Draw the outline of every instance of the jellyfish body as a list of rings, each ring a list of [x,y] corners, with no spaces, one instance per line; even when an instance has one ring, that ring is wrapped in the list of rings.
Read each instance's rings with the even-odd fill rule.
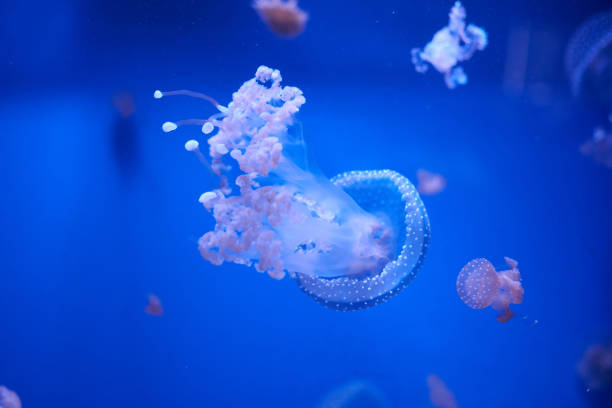
[[[510,304],[521,304],[524,292],[520,280],[520,273],[517,267],[518,263],[514,260],[506,257],[505,259],[509,269],[498,272],[489,261],[483,258],[479,258],[471,261],[463,267],[457,278],[456,287],[459,296],[466,305],[474,309],[482,309],[490,306],[498,312],[497,320],[502,323],[507,322],[515,315],[510,309]]]
[[[467,81],[467,76],[461,67],[456,65],[460,62],[470,59],[475,52],[484,49],[488,44],[487,34],[485,30],[472,24],[466,25],[465,21],[466,13],[465,9],[458,0],[452,8],[449,14],[449,22],[447,26],[438,31],[424,49],[417,48],[411,49],[412,61],[417,72],[424,73],[428,70],[427,62],[444,75],[445,82],[448,88],[452,89],[459,85],[465,85]]]
[[[402,176],[389,170],[354,172],[339,175],[331,181],[309,170],[301,129],[293,119],[305,100],[299,88],[280,85],[282,79],[278,71],[263,66],[258,69],[254,78],[244,83],[227,107],[217,108],[222,112],[202,122],[211,123],[204,133],[211,134],[210,126],[218,130],[208,139],[210,162],[209,169],[220,178],[219,188],[202,194],[199,200],[215,219],[216,226],[199,239],[199,251],[205,259],[218,266],[227,261],[250,266],[278,280],[289,274],[307,294],[323,305],[340,310],[355,310],[379,304],[397,293],[410,282],[422,264],[429,241],[429,224],[425,208],[413,185]],[[194,140],[186,143],[186,148],[196,154],[200,160],[207,161],[199,149],[199,143]]]
[[[592,157],[597,162],[607,167],[612,168],[612,132],[608,132],[600,127],[595,129],[594,133],[592,138],[584,143],[580,147],[580,151],[583,155]]]
[[[426,378],[427,385],[429,389],[429,399],[433,406],[441,408],[458,408],[457,402],[453,393],[446,385],[438,375],[432,374]]]
[[[440,193],[446,186],[446,180],[441,174],[432,173],[422,169],[418,169],[417,174],[418,185],[417,189],[420,194],[429,195],[435,195]]]
[[[152,294],[151,293],[148,297],[148,304],[145,308],[145,312],[150,315],[153,316],[158,317],[163,316],[164,312],[160,299],[156,295]]]
[[[320,408],[384,408],[389,406],[384,394],[375,386],[366,381],[359,380],[347,383],[333,390],[327,394],[318,406]]]
[[[297,0],[255,0],[252,6],[269,29],[280,37],[291,38],[295,37],[303,32],[309,15],[299,8],[297,4]]]
[[[0,408],[21,408],[21,402],[19,396],[13,391],[4,386],[0,385]]]
[[[580,378],[584,385],[590,390],[612,389],[612,347],[599,344],[595,344],[587,348],[583,356],[577,366],[577,371]]]

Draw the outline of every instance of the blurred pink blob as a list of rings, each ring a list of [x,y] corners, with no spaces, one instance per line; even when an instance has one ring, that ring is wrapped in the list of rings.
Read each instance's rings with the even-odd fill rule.
[[[435,407],[446,408],[459,408],[457,403],[454,395],[451,390],[448,389],[445,384],[441,379],[441,378],[434,374],[428,376],[426,380],[429,390],[429,398],[431,402]]]
[[[515,316],[510,309],[510,304],[521,304],[524,291],[521,284],[520,272],[517,267],[519,262],[505,256],[505,261],[510,269],[497,272],[491,263],[483,257],[473,260],[463,267],[457,278],[456,287],[458,295],[465,304],[474,309],[482,309],[491,306],[494,310],[498,311],[497,320],[502,323],[506,322]]]
[[[308,14],[306,13],[297,6],[297,0],[255,0],[252,6],[256,10],[260,17],[268,27],[272,31],[281,37],[290,38],[296,37],[304,31],[305,25],[308,19]]]
[[[577,366],[578,373],[582,381],[589,390],[600,390],[612,386],[612,347],[608,347],[598,344],[588,347]]]
[[[164,311],[160,300],[157,296],[153,294],[149,294],[148,298],[150,303],[146,306],[145,311],[148,314],[152,316],[158,317],[163,315]]]
[[[581,153],[586,156],[591,156],[596,162],[612,168],[612,133],[608,133],[602,128],[597,128],[594,132],[592,139],[589,140],[581,145],[580,148]]]
[[[0,408],[20,408],[22,407],[20,399],[17,394],[4,386],[0,386]]]
[[[419,193],[426,195],[435,195],[441,192],[446,186],[446,180],[441,174],[432,173],[422,169],[417,170],[418,188]]]
[[[116,109],[121,117],[126,118],[130,117],[135,111],[135,106],[133,96],[130,92],[119,92],[113,96],[113,102]]]

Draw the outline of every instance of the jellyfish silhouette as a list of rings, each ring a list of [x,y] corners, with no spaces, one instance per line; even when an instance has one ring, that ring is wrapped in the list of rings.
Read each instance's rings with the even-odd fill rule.
[[[515,314],[509,309],[509,304],[521,304],[524,292],[520,280],[520,273],[517,267],[518,263],[513,259],[506,257],[505,261],[510,269],[497,272],[491,263],[482,257],[471,261],[463,267],[457,278],[456,287],[459,296],[466,305],[474,309],[482,309],[491,306],[494,310],[498,311],[497,320],[503,324],[512,318]]]
[[[487,34],[485,30],[472,24],[465,25],[466,12],[461,2],[456,1],[449,14],[449,24],[438,31],[424,49],[417,48],[411,49],[412,61],[417,72],[424,73],[428,70],[427,62],[444,75],[445,82],[448,88],[452,89],[459,85],[466,85],[467,77],[461,66],[456,66],[458,62],[470,59],[477,50],[484,50],[488,43]]]
[[[353,171],[341,174],[330,180],[310,170],[300,126],[293,118],[306,100],[298,88],[280,85],[282,79],[279,71],[261,65],[255,76],[234,93],[232,101],[226,108],[204,94],[189,94],[210,101],[220,112],[207,119],[163,123],[162,130],[169,132],[184,124],[201,124],[203,134],[213,134],[208,140],[208,158],[201,152],[197,141],[191,140],[184,145],[220,180],[218,189],[203,193],[199,200],[215,219],[216,226],[199,239],[199,249],[202,256],[212,264],[219,265],[226,261],[250,266],[277,279],[283,278],[286,274],[295,279],[300,288],[317,302],[336,310],[357,310],[377,305],[395,295],[411,282],[423,263],[429,242],[429,222],[425,208],[415,188],[408,179],[391,170]],[[156,91],[153,96],[160,98],[177,92]]]
[[[303,32],[309,15],[299,8],[297,4],[297,0],[254,0],[253,7],[257,12],[262,20],[268,27],[272,31],[279,36],[287,38],[292,38],[297,36]]]
[[[612,10],[593,16],[580,25],[571,38],[566,49],[565,64],[566,70],[569,77],[572,90],[575,96],[580,96],[586,101],[603,110],[607,116],[612,110]]]
[[[595,344],[588,347],[577,365],[577,372],[583,389],[587,398],[593,406],[600,407],[608,407],[612,406],[612,347],[600,344]]]
[[[118,114],[114,122],[111,135],[111,142],[113,154],[119,170],[124,177],[128,177],[133,175],[138,165],[140,157],[139,150],[140,146],[137,127],[134,118],[135,106],[132,94],[128,92],[120,92],[114,95],[113,100],[114,105]]]
[[[153,294],[149,294],[148,298],[148,302],[149,302],[145,308],[145,312],[150,315],[152,316],[159,317],[163,315],[164,311],[160,300],[157,296]]]
[[[454,395],[451,390],[447,388],[446,384],[443,382],[441,378],[434,374],[430,374],[426,379],[427,385],[429,389],[429,397],[430,401],[435,407],[444,408],[458,408],[458,406]]]
[[[440,193],[446,186],[446,180],[441,174],[432,173],[422,169],[418,169],[417,174],[418,186],[417,188],[418,192],[425,195],[435,195]]]
[[[13,391],[4,386],[0,385],[0,408],[21,408],[21,402],[19,396]]]
[[[360,380],[347,383],[333,390],[327,394],[318,406],[318,408],[384,408],[389,406],[384,394],[378,388],[367,381]]]

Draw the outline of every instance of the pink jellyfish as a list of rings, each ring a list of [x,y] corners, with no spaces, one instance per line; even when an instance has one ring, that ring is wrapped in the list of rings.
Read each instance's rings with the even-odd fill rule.
[[[591,346],[586,350],[577,367],[578,374],[586,387],[590,390],[601,390],[607,388],[612,387],[612,347],[608,347],[598,344]]]
[[[0,408],[21,408],[21,402],[19,396],[13,391],[9,389],[4,386],[0,385]]]
[[[308,14],[302,10],[297,5],[297,0],[254,0],[253,7],[263,21],[268,27],[272,31],[281,37],[290,38],[296,37],[304,31],[305,25],[308,19]]]
[[[505,256],[506,262],[510,269],[497,272],[493,266],[487,259],[479,258],[471,261],[463,267],[457,278],[456,287],[459,296],[464,303],[474,309],[481,309],[491,306],[494,310],[498,311],[497,320],[502,323],[507,322],[515,315],[509,308],[510,304],[521,304],[524,291],[521,284],[520,272],[517,267],[519,262]]]
[[[435,195],[441,192],[446,186],[446,180],[441,174],[432,173],[422,169],[417,170],[417,175],[418,185],[417,189],[421,194],[428,195]]]
[[[149,294],[148,298],[149,302],[145,309],[146,313],[152,316],[159,317],[163,315],[164,311],[160,300],[157,296],[153,294]]]
[[[451,390],[447,388],[447,387],[440,377],[434,374],[428,376],[426,380],[429,390],[429,398],[431,402],[435,407],[444,408],[459,408],[457,403],[454,395]]]
[[[592,156],[595,161],[608,167],[612,167],[612,132],[607,132],[602,128],[600,127],[595,129],[594,133],[592,138],[580,146],[581,153],[586,156]],[[612,114],[610,118],[612,121]]]

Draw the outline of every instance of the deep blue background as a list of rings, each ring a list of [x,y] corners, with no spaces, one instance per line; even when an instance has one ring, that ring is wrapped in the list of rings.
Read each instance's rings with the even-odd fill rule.
[[[490,46],[464,64],[470,84],[449,92],[438,73],[416,74],[410,62],[410,48],[424,45],[445,23],[452,1],[301,1],[312,17],[304,34],[295,40],[279,40],[268,31],[246,1],[86,1],[60,0],[53,2],[22,1],[3,5],[6,14],[1,27],[0,170],[0,382],[19,392],[25,407],[314,407],[328,391],[352,379],[365,379],[382,389],[392,407],[429,407],[424,376],[437,372],[454,391],[461,407],[587,407],[574,368],[587,345],[606,339],[612,331],[610,231],[611,171],[578,154],[578,146],[602,120],[570,97],[563,69],[563,48],[579,21],[606,8],[606,1],[466,1],[468,20],[489,30]],[[162,121],[212,114],[210,106],[185,98],[152,100],[153,89],[185,88],[205,91],[224,104],[261,63],[281,69],[286,84],[300,87],[308,99],[300,114],[309,149],[327,176],[351,169],[392,168],[412,178],[420,167],[447,175],[449,187],[439,196],[424,198],[432,224],[432,244],[423,269],[404,293],[366,312],[343,313],[325,309],[305,296],[289,278],[279,282],[238,265],[212,266],[199,257],[196,241],[212,224],[196,199],[213,185],[201,165],[183,149],[184,141],[199,134],[198,129],[180,129],[169,136],[160,131]],[[519,260],[525,291],[525,302],[513,310],[541,323],[532,329],[517,319],[501,326],[492,310],[474,311],[462,304],[455,292],[455,278],[468,260],[484,256],[499,265],[505,255]],[[515,32],[530,33],[525,81],[509,82],[509,57]],[[118,90],[133,93],[137,110],[129,122],[121,122],[111,102]],[[167,313],[160,319],[143,312],[148,292],[159,294]],[[138,155],[118,156],[114,143],[117,131],[136,145]]]

